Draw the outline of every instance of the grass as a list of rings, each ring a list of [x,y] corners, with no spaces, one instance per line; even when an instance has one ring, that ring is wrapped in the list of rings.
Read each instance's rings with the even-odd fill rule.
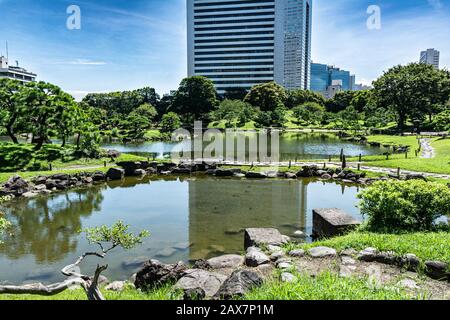
[[[360,278],[342,278],[338,275],[330,272],[324,272],[315,277],[311,277],[305,274],[296,274],[298,280],[292,283],[285,283],[275,280],[267,282],[261,287],[253,290],[245,296],[245,300],[293,300],[297,301],[306,300],[402,300],[410,300],[415,298],[408,294],[403,290],[393,286],[391,287],[375,288],[368,279]]]
[[[373,247],[384,252],[391,251],[400,256],[410,253],[414,254],[423,261],[434,260],[450,263],[450,252],[449,248],[450,238],[450,232],[434,232],[418,233],[396,234],[383,234],[364,232],[354,232],[347,235],[304,245],[289,245],[288,250],[294,247],[300,247],[304,249],[309,249],[313,247],[322,246],[332,247],[339,251],[350,248],[357,250],[362,250],[369,247]]]
[[[170,300],[178,300],[182,297],[179,292],[173,292],[171,284],[154,290],[147,293],[142,292],[131,287],[127,287],[123,292],[116,292],[101,290],[106,300],[140,300],[138,301],[147,300],[157,301]],[[74,290],[67,290],[57,295],[53,296],[23,295],[11,295],[7,294],[3,295],[0,294],[0,300],[52,300],[60,301],[71,300],[87,300],[84,290],[80,289]]]
[[[389,136],[384,135],[380,136],[368,136],[368,142],[378,142],[384,145],[397,145],[410,146],[410,151],[408,155],[408,159],[406,159],[404,154],[394,154],[389,156],[389,160],[386,160],[386,156],[382,155],[374,156],[367,156],[363,157],[363,165],[376,167],[399,168],[412,171],[445,174],[450,174],[450,139],[432,138],[431,141],[431,145],[435,151],[435,157],[430,159],[416,157],[414,152],[418,147],[418,143],[416,137],[412,136],[400,137],[402,136]],[[351,159],[347,161],[357,161],[356,157]]]

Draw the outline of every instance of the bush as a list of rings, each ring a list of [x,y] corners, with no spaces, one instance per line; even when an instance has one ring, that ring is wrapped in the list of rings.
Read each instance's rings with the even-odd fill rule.
[[[368,218],[367,223],[367,229],[376,232],[394,233],[399,232],[431,231],[436,229],[435,221],[440,217],[450,214],[450,190],[446,185],[416,180],[408,181],[383,181],[377,182],[372,186],[361,192],[358,196],[361,200],[360,205],[361,213]]]

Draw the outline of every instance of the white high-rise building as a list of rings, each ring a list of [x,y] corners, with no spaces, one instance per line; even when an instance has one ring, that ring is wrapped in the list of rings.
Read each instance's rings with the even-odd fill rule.
[[[224,93],[226,89],[243,88],[250,89],[253,85],[273,81],[289,89],[308,89],[310,84],[311,36],[312,14],[312,0],[187,0],[188,60],[188,76],[200,75],[210,78],[215,84],[219,94]]]
[[[439,69],[440,57],[440,52],[434,49],[427,49],[426,51],[422,51],[420,55],[420,63],[424,63],[432,65],[437,69]]]
[[[19,66],[19,64],[17,61],[15,66],[10,65],[7,57],[0,56],[0,78],[6,78],[19,81],[23,84],[30,82],[35,82],[37,75]]]

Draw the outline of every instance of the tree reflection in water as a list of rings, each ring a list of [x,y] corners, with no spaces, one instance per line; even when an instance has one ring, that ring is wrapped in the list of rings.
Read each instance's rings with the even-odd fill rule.
[[[78,244],[77,239],[78,232],[82,229],[81,219],[91,216],[94,211],[100,211],[103,198],[102,191],[107,186],[94,186],[48,197],[39,197],[28,201],[20,200],[10,202],[5,207],[5,211],[9,220],[13,223],[12,237],[8,237],[0,247],[0,252],[11,259],[18,259],[25,255],[30,254],[34,256],[38,264],[50,263],[61,260],[69,254],[75,252]]]

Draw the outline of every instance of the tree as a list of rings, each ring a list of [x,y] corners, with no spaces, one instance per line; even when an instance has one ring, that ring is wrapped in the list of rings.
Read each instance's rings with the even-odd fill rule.
[[[148,231],[143,231],[138,234],[128,232],[129,226],[125,225],[121,220],[110,227],[105,226],[85,229],[84,232],[89,243],[97,245],[99,248],[97,251],[87,252],[78,258],[76,262],[63,268],[61,272],[65,276],[70,278],[63,282],[54,284],[47,286],[39,283],[20,286],[4,286],[0,285],[0,294],[27,294],[53,296],[60,293],[75,285],[79,285],[84,289],[89,300],[105,300],[101,292],[98,287],[98,282],[102,272],[108,269],[108,265],[102,266],[98,265],[93,276],[83,275],[80,270],[81,263],[88,257],[96,257],[101,259],[105,259],[108,253],[117,248],[129,250],[142,243],[143,239],[149,236]]]
[[[215,121],[220,121],[224,120],[227,122],[227,126],[235,126],[236,124],[243,125],[248,122],[254,119],[256,111],[251,105],[240,100],[225,100],[220,103],[218,108],[211,113],[211,118]]]
[[[34,140],[36,144],[35,150],[40,150],[44,144],[53,133],[57,132],[57,128],[61,125],[61,115],[70,108],[74,106],[74,101],[73,97],[63,91],[58,87],[52,84],[43,82],[32,82],[25,85],[20,92],[20,99],[23,104],[27,106],[26,120],[27,126],[27,130],[33,134]]]
[[[170,133],[177,129],[181,128],[181,121],[179,117],[176,113],[172,112],[163,115],[162,120],[160,124],[161,128],[162,133]]]
[[[436,105],[444,105],[448,99],[450,92],[450,74],[448,71],[438,70],[430,65],[419,63],[414,63],[404,66],[397,66],[390,69],[374,82],[374,95],[377,106],[381,108],[390,109],[396,112],[397,116],[398,129],[404,129],[406,122],[408,118],[421,118],[426,115],[432,116],[435,112]]]
[[[253,106],[258,108],[262,111],[273,111],[278,108],[283,107],[285,102],[286,102],[287,96],[285,89],[281,86],[274,82],[264,83],[265,84],[256,85],[252,88],[243,101],[249,103]]]
[[[356,93],[357,92],[351,91],[342,91],[337,93],[336,93],[334,97],[333,98],[326,101],[326,107],[327,111],[334,112],[336,113],[344,110],[349,106],[350,106]]]
[[[357,91],[353,94],[353,98],[350,103],[350,105],[354,106],[357,111],[359,112],[363,112],[373,104],[373,94],[372,90],[360,90],[362,91]]]
[[[140,116],[146,119],[149,125],[150,124],[154,121],[158,114],[156,108],[150,104],[146,103],[145,103],[140,106],[131,112],[130,115],[136,116]]]
[[[185,116],[186,121],[199,120],[203,120],[215,107],[217,103],[216,92],[213,82],[208,78],[200,76],[194,76],[183,79],[177,91],[174,96],[174,99],[171,110],[181,115]]]
[[[5,79],[0,79],[0,125],[5,128],[8,135],[15,144],[19,143],[17,138],[15,132],[17,121],[24,111],[23,105],[19,99],[19,93],[21,86],[19,82],[15,80]]]
[[[325,107],[319,104],[312,102],[310,102],[296,107],[292,109],[294,115],[299,121],[302,120],[307,123],[309,124],[313,123],[320,122],[322,121],[323,115],[325,112]]]
[[[434,117],[432,125],[434,130],[441,131],[449,131],[450,129],[450,109],[446,109]]]
[[[289,110],[300,105],[302,105],[308,102],[316,103],[323,106],[325,105],[325,98],[319,93],[308,90],[296,89],[298,90],[289,90],[287,93],[287,97],[286,106]]]

